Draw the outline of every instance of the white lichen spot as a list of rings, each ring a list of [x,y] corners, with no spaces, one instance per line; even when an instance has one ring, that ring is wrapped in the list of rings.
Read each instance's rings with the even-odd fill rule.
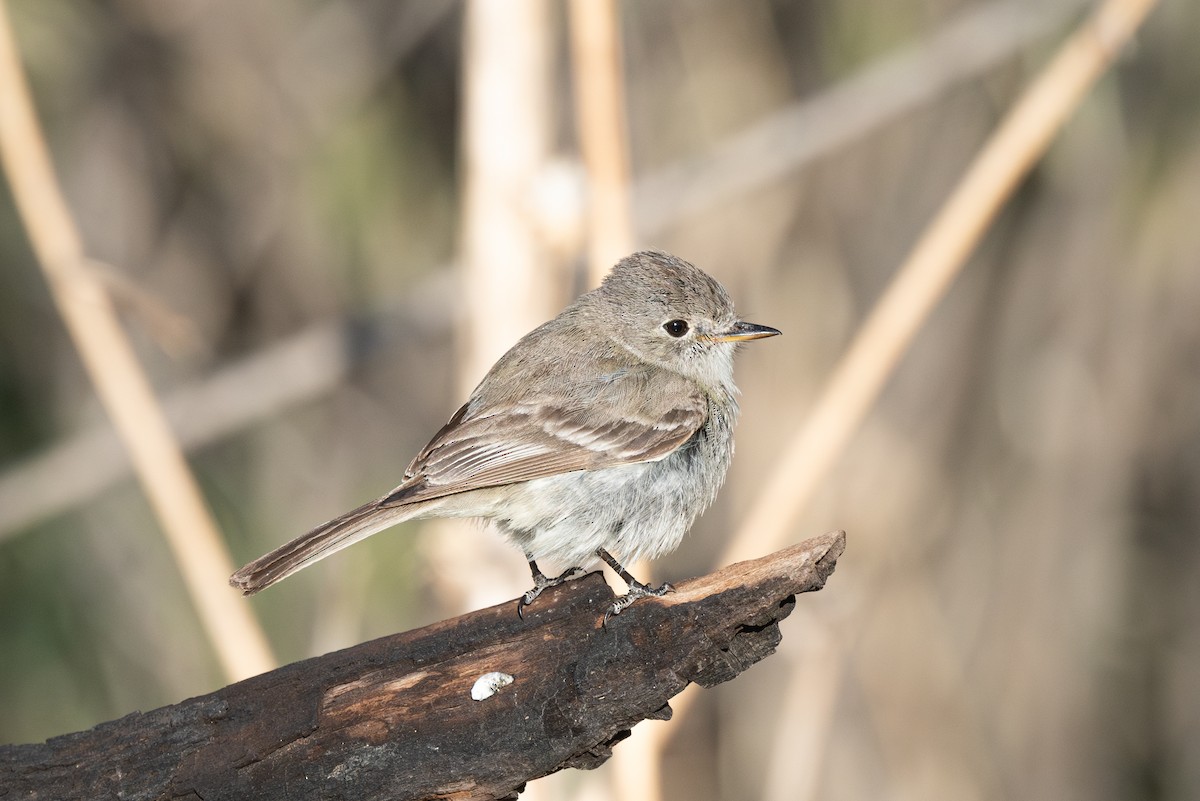
[[[513,683],[514,677],[508,674],[500,672],[490,672],[478,677],[471,690],[471,697],[477,701],[482,701],[492,696],[501,688]]]

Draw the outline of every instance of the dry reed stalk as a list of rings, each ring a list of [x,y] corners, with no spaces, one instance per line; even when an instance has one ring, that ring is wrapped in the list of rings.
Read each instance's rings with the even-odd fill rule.
[[[925,231],[855,336],[798,432],[793,436],[743,522],[720,557],[719,563],[739,561],[777,548],[788,539],[790,525],[860,424],[916,335],[1006,201],[1142,21],[1157,0],[1108,0],[1083,22],[1005,116]]]
[[[614,263],[634,249],[635,241],[631,211],[628,130],[626,116],[619,14],[614,0],[573,0],[569,7],[576,131],[586,169],[588,182],[587,238],[589,286],[596,286]]]
[[[185,585],[226,676],[233,681],[271,669],[276,663],[262,631],[246,604],[225,583],[234,565],[128,338],[122,330],[102,279],[87,267],[81,237],[60,190],[44,137],[36,118],[5,5],[0,2],[0,152],[17,208],[56,304],[101,401],[121,437],[162,528]]]
[[[1052,140],[1156,4],[1156,0],[1107,0],[1081,23],[1007,113],[923,234],[854,338],[798,432],[793,436],[756,500],[749,505],[746,518],[719,558],[721,564],[749,559],[758,551],[771,551],[787,540],[791,525],[867,413],[929,314],[942,298],[1006,200],[1048,148]],[[829,653],[809,657],[821,663],[827,679],[831,671],[844,670],[845,649],[832,638]],[[822,719],[823,732],[807,732],[805,741],[823,750],[834,715]],[[675,700],[676,719],[689,712],[694,694],[684,694]],[[810,766],[820,763],[819,756],[796,755],[797,762]],[[818,782],[807,783],[805,798],[817,793]],[[778,788],[782,780],[773,772],[772,784]]]

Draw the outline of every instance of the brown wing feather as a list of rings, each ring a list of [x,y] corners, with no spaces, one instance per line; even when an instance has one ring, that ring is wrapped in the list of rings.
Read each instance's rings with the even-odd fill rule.
[[[422,451],[406,471],[406,481],[379,503],[390,506],[412,503],[486,487],[492,487],[587,469],[596,469],[661,459],[682,445],[706,422],[707,402],[702,392],[689,386],[669,403],[660,396],[648,400],[649,408],[619,412],[601,397],[585,408],[565,409],[548,400],[529,400],[472,417],[462,408]]]

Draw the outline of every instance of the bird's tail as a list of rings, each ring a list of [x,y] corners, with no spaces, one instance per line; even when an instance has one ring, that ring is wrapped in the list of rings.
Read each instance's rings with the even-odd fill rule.
[[[425,504],[382,506],[379,501],[372,501],[323,524],[239,569],[230,577],[230,584],[241,590],[244,595],[252,595],[320,560],[371,535],[403,521],[417,517],[425,510]]]

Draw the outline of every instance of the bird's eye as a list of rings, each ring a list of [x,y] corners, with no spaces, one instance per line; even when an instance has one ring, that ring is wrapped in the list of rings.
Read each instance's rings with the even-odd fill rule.
[[[670,335],[677,338],[685,335],[689,329],[688,323],[680,319],[674,319],[663,324],[664,330]]]

